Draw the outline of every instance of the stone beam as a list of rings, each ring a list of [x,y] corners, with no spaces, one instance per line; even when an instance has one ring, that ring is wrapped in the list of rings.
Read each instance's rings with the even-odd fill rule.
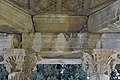
[[[116,1],[110,5],[104,8],[89,16],[88,25],[88,31],[91,32],[96,32],[103,28],[107,27],[109,24],[112,24],[118,20],[118,17],[120,13],[120,1],[118,0]]]
[[[81,58],[82,56],[82,50],[69,50],[69,48],[68,41],[67,43],[65,36],[64,38],[62,33],[58,35],[51,33],[25,33],[23,34],[22,35],[22,48],[26,50],[29,48],[34,50],[35,51],[38,58],[39,60],[41,57],[46,58],[70,58],[68,59],[73,58],[71,59],[76,58]],[[16,43],[16,41],[13,42]],[[59,36],[61,37],[58,37]],[[57,42],[58,41],[60,42]]]
[[[53,51],[42,51],[39,53],[36,54],[41,55],[41,57],[46,58],[50,59],[48,58],[58,59],[78,59],[82,58],[82,56],[83,52],[79,50],[77,51],[78,50],[74,51],[65,51],[61,52],[55,51],[57,52]]]
[[[108,6],[117,0],[99,0],[95,1],[97,0],[92,0],[88,2],[88,0],[86,0],[88,3],[89,7],[88,8],[90,9],[88,13],[90,14],[88,15],[93,14],[98,11]],[[90,3],[92,4],[89,4]]]
[[[101,34],[97,33],[93,34],[95,33],[89,33],[88,36],[87,44],[87,48],[90,49],[96,48],[97,41],[98,42],[101,38]]]
[[[7,26],[11,28],[13,28],[17,31],[22,32],[30,32],[32,29],[32,23],[31,16],[28,14],[15,7],[8,3],[3,0],[0,0],[0,25],[6,25],[6,29],[7,31]],[[1,28],[0,31],[1,33]]]
[[[87,20],[87,17],[85,16],[71,16],[65,15],[55,14],[52,14],[48,15],[37,15],[33,17],[33,18],[35,25],[35,29],[37,32],[52,33],[50,32],[54,33],[54,32],[58,33],[62,33],[70,31],[73,32],[80,31],[82,27],[86,24]]]
[[[37,64],[82,64],[82,60],[80,59],[42,59],[42,60],[37,62]]]

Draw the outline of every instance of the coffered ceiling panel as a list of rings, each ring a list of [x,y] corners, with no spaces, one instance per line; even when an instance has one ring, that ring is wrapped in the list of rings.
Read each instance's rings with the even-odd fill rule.
[[[36,0],[35,3],[34,7],[35,5],[34,10],[36,13],[46,13],[55,12],[56,10],[56,0]]]
[[[5,1],[10,2],[20,7],[26,9],[30,9],[27,11],[29,11],[35,14],[61,14],[76,15],[89,15],[107,6],[111,4],[113,2],[118,0],[7,0]]]
[[[29,2],[31,1],[29,0],[7,0],[5,1],[9,1],[19,6],[24,7],[29,9],[30,7]]]

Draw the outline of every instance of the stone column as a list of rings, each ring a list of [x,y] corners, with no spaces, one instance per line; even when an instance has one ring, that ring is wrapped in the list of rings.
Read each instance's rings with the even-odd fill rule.
[[[23,68],[22,72],[24,73],[26,79],[29,78],[32,73],[32,71],[37,64],[35,63],[37,63],[37,59],[35,51],[30,48],[31,49],[26,49],[25,52],[26,56],[24,57]]]
[[[113,55],[115,59],[116,51],[107,49],[94,49],[92,54],[93,58],[93,61],[91,61],[95,63],[93,63],[94,67],[94,73],[92,74],[95,74],[90,77],[90,80],[110,80],[108,78],[109,74],[105,74],[107,73],[110,71],[110,67],[109,69],[108,65],[110,66],[112,66],[108,64],[110,64],[111,61],[113,64],[112,59],[113,61],[112,57]]]

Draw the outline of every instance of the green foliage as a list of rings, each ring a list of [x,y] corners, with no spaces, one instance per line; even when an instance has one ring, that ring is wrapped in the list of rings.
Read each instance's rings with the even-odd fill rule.
[[[49,65],[40,64],[42,65],[37,65],[37,70],[32,73],[31,80],[58,80],[57,77],[58,76],[57,73],[56,65],[47,64]]]
[[[120,79],[117,78],[120,77],[120,75],[119,76],[117,74],[119,73],[120,74],[120,68],[120,64],[116,64],[115,68],[116,69],[112,71],[110,76],[110,80],[120,80]]]
[[[4,65],[2,64],[0,64],[0,80],[8,80],[8,76],[9,74],[6,69]]]
[[[54,64],[46,64],[48,65],[44,64],[40,64],[38,65],[37,66],[37,70],[33,72],[31,76],[31,80],[87,80],[87,75],[83,70],[81,65],[73,65],[61,64],[63,65],[56,64],[52,65]]]
[[[78,64],[79,65],[67,65],[64,67],[64,71],[62,76],[62,80],[87,80],[87,74],[83,71],[82,66]]]

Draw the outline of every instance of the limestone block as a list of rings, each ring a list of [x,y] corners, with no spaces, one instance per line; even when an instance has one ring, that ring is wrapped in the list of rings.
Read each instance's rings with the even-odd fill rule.
[[[92,8],[96,7],[96,6],[106,2],[109,0],[91,0],[90,8]]]
[[[38,64],[81,64],[82,63],[81,59],[43,59],[40,61],[36,63]]]
[[[87,47],[89,49],[97,48],[96,47],[96,45],[99,40],[100,40],[101,36],[98,32],[98,34],[90,33],[88,34]]]
[[[120,1],[118,0],[117,0],[110,5],[101,10],[100,10],[93,14],[89,16],[88,25],[88,31],[91,32],[96,32],[103,28],[107,27],[109,24],[112,24],[117,21],[120,13],[119,7],[120,9]]]
[[[10,27],[14,28],[21,32],[25,31],[26,32],[30,32],[32,29],[32,24],[31,15],[28,14],[23,11],[22,11],[19,9],[15,7],[3,0],[0,0],[0,19],[7,23],[8,24],[3,24],[1,25],[6,25]]]
[[[111,49],[116,50],[119,54],[120,52],[120,48],[119,50],[120,46],[120,38],[119,40],[120,34],[114,33],[110,33],[108,34],[103,34],[101,35],[101,39],[100,39],[98,43],[97,41],[97,47],[95,48],[100,48],[101,45],[103,47],[101,48],[107,49]]]
[[[70,49],[74,51],[75,50],[79,50],[85,48],[87,45],[87,34],[85,33],[81,34],[83,33],[71,33],[69,39],[68,37],[68,42]]]
[[[4,33],[0,33],[0,55],[4,56],[3,55],[4,53],[4,49],[8,48],[12,48],[13,46],[13,35],[8,35]]]
[[[36,51],[34,52],[40,52],[41,51],[42,43],[42,37],[41,33],[35,33],[34,41],[33,46],[32,48]]]
[[[37,32],[39,33],[26,33],[22,34],[22,39],[23,37],[22,42],[22,48],[26,50],[31,48],[32,49],[36,52],[37,59],[39,60],[40,59],[41,61],[41,56],[44,57],[52,57],[59,56],[57,57],[62,56],[67,57],[69,58],[71,54],[73,57],[79,57],[81,54],[78,56],[79,52],[81,53],[81,50],[78,49],[73,51],[74,50],[70,51],[69,49],[70,45],[69,47],[67,35],[68,34],[62,33],[57,34],[53,33],[41,33]],[[80,42],[76,43],[76,46],[82,46],[78,44]],[[84,45],[84,41],[86,40],[81,40],[83,41],[82,45]],[[70,42],[73,44],[75,43]],[[75,54],[72,53],[77,53]],[[82,36],[81,38],[83,38]]]
[[[50,51],[54,48],[52,48],[53,43],[52,45],[52,39],[54,38],[54,34],[50,33],[50,34],[45,33],[47,34],[43,34],[42,37],[42,42],[43,42],[42,46],[42,50],[45,51]]]
[[[35,35],[34,33],[23,33],[22,36],[22,47],[23,49],[32,48],[33,46]]]
[[[70,16],[66,15],[54,14],[51,14],[47,15],[35,15],[33,18],[35,25],[35,27],[36,31],[41,32],[51,33],[55,32],[59,33],[71,31],[77,31],[82,28],[85,24],[87,20],[87,17],[85,16]]]
[[[58,51],[64,51],[65,49],[65,43],[66,45],[65,40],[66,42],[65,36],[61,33],[57,35],[57,39],[55,45],[55,50]]]

